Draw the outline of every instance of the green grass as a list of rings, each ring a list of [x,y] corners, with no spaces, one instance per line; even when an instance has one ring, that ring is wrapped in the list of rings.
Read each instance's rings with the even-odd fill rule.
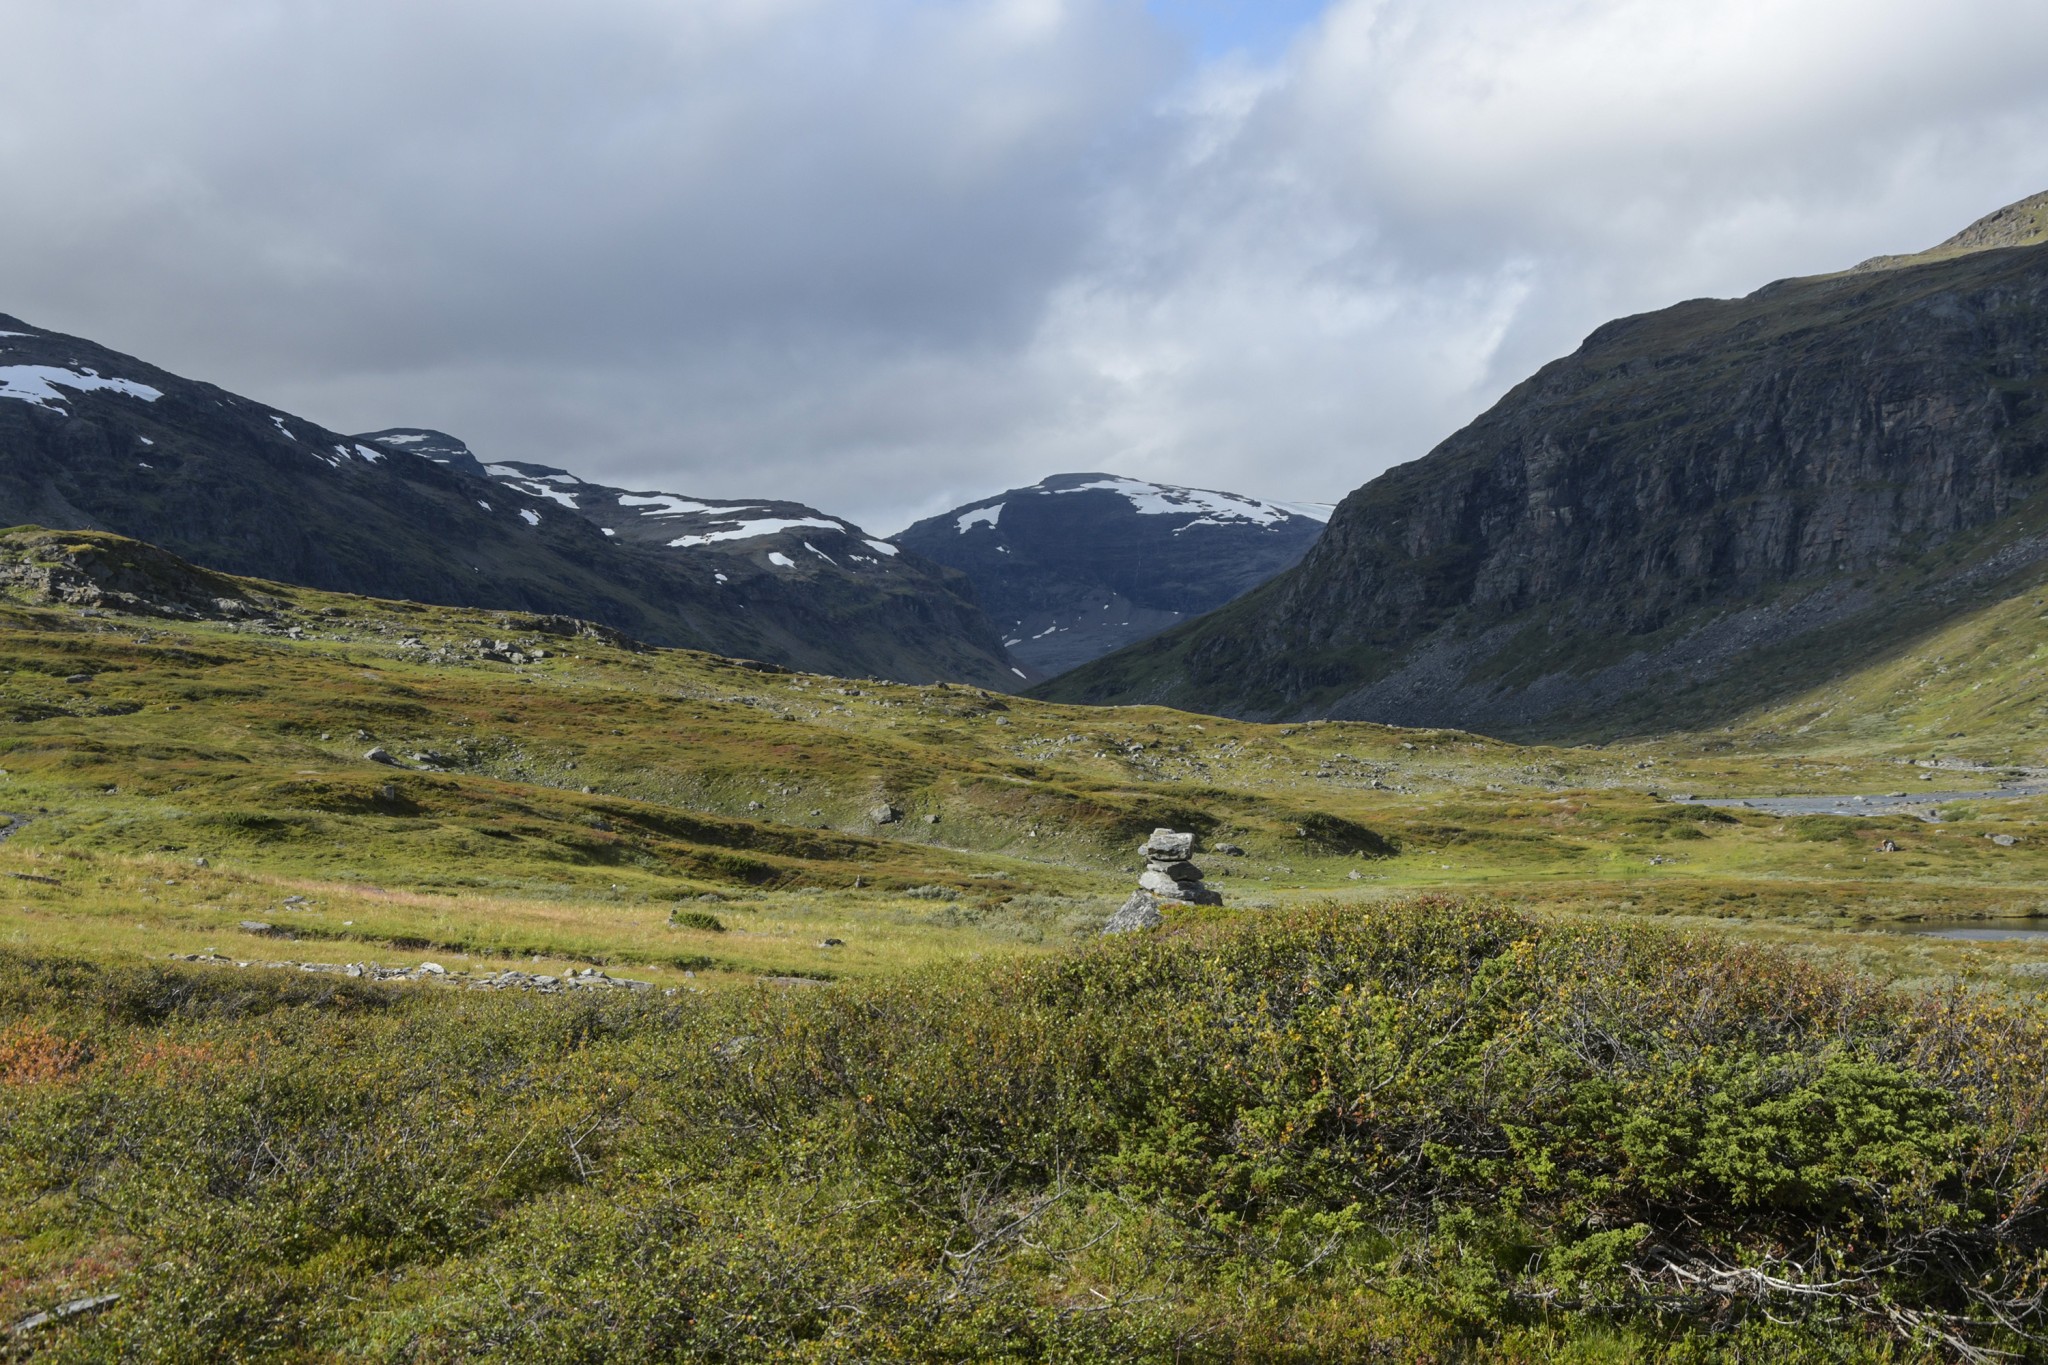
[[[570,633],[549,622],[210,579],[266,608],[260,620],[183,620],[47,601],[17,575],[0,634],[0,904],[0,1324],[65,1299],[118,1291],[118,1306],[37,1338],[37,1359],[1109,1359],[1909,1359],[2014,1342],[1956,1269],[2033,1284],[2041,1016],[2048,952],[1903,934],[1918,919],[2048,914],[2048,800],[1951,803],[1944,822],[1794,818],[1673,803],[1668,795],[1974,790],[1999,774],[1910,766],[1942,725],[1976,727],[1942,755],[2014,762],[2039,624],[2017,601],[1956,626],[1935,660],[1899,659],[1793,711],[1678,740],[1563,749],[1363,724],[1256,725],[1153,708],[1058,706],[965,688],[823,678]],[[658,989],[555,999],[168,961],[210,951],[232,962],[361,962],[556,973],[594,964]],[[1196,830],[1222,910],[1178,911],[1144,944],[1099,942],[1154,825]],[[1749,1265],[1855,1282],[1845,1298],[1699,1288],[1671,1268]],[[119,557],[116,538],[17,532],[0,540],[0,564]],[[1878,1237],[1969,1246],[1963,1262],[1869,1260]],[[1830,1149],[1811,1112],[1887,1133]],[[518,642],[527,664],[477,658],[474,638]],[[1809,1144],[1792,1177],[1763,1170],[1782,1144]],[[2006,1235],[1985,1233],[1990,1207],[2027,1210]],[[1726,1134],[1766,1111],[1785,1132]]]

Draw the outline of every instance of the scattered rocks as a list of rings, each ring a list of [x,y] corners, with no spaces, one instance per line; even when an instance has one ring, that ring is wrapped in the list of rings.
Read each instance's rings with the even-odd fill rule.
[[[169,954],[171,960],[208,965],[299,971],[318,974],[334,974],[368,981],[433,983],[470,989],[518,989],[551,994],[591,990],[617,990],[644,991],[654,989],[651,982],[611,976],[594,967],[575,971],[563,977],[510,970],[473,974],[450,970],[435,962],[424,962],[411,967],[389,967],[368,963],[336,963],[289,961],[245,961],[221,956],[210,949],[196,954]],[[277,932],[266,924],[260,932]],[[244,929],[257,922],[243,922]]]
[[[1152,930],[1162,926],[1164,918],[1157,899],[1146,891],[1140,890],[1133,893],[1104,926],[1101,932],[1105,935]]]

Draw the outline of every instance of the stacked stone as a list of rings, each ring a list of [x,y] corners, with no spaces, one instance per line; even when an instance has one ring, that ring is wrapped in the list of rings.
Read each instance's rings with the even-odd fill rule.
[[[1139,887],[1105,926],[1104,933],[1109,934],[1146,930],[1163,925],[1160,903],[1222,905],[1222,896],[1205,885],[1199,867],[1190,861],[1195,835],[1157,828],[1141,849],[1147,860],[1146,871],[1141,875]]]
[[[1161,828],[1155,830],[1142,849],[1148,863],[1139,883],[1140,889],[1166,901],[1203,905],[1221,905],[1222,896],[1205,885],[1200,867],[1190,861],[1195,835]]]

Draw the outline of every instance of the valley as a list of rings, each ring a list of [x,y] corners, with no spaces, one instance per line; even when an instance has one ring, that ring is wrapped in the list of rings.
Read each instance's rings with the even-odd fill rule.
[[[1333,722],[1273,727],[1143,707],[1096,710],[1031,702],[967,686],[841,680],[638,644],[572,623],[351,598],[269,583],[210,578],[148,548],[102,536],[16,531],[0,542],[7,566],[71,566],[79,581],[152,581],[161,602],[236,601],[253,614],[198,621],[112,609],[17,600],[8,610],[0,705],[11,718],[0,797],[20,821],[0,857],[29,879],[0,901],[0,934],[35,950],[274,957],[273,939],[297,940],[299,957],[404,962],[410,954],[561,972],[592,964],[670,986],[870,976],[958,956],[1065,949],[1092,936],[1139,871],[1131,849],[1155,826],[1185,827],[1241,856],[1203,855],[1234,916],[1325,898],[1372,899],[1427,892],[1504,894],[1551,908],[1697,922],[1933,972],[1965,964],[2025,987],[2030,959],[1902,941],[1883,926],[1940,911],[2011,917],[2041,913],[2043,795],[1983,801],[1987,778],[2039,776],[1886,745],[1809,755],[1712,738],[1585,750],[1517,746],[1468,734]],[[1916,805],[1852,820],[1686,803],[1802,791],[1884,797],[1904,783]],[[710,914],[716,931],[670,923],[676,911]]]
[[[0,530],[0,1321],[5,1359],[1594,1361],[2039,1359],[2048,1348],[2048,581],[2038,532],[2040,245],[2033,211],[1995,215],[1939,250],[1608,325],[1451,441],[1324,509],[1096,474],[1059,475],[931,518],[886,541],[802,504],[625,490],[538,463],[486,463],[446,432],[396,427],[347,438],[51,333],[6,334],[34,362],[0,369],[0,497],[58,523]]]
[[[1804,1157],[1808,1170],[1895,1180],[1970,1143],[1958,1182],[2023,1208],[2047,1039],[2030,1011],[2048,980],[2042,770],[2005,760],[2029,713],[1992,694],[2002,658],[2048,647],[2040,614],[2003,620],[1979,674],[1939,674],[1914,694],[1931,717],[1968,702],[1997,718],[1960,747],[1856,723],[1849,698],[1896,694],[1855,678],[1826,698],[1831,741],[1803,752],[1776,713],[1710,733],[1570,749],[1355,722],[1259,724],[1148,707],[1077,708],[966,686],[835,678],[638,642],[570,619],[362,598],[214,573],[114,535],[18,529],[0,535],[0,811],[0,1314],[38,1359],[89,1359],[145,1348],[173,1357],[919,1359],[1160,1358],[1167,1338],[1214,1358],[1615,1358],[1717,1339],[1714,1304],[1779,1295],[1713,1279],[1744,1255],[1865,1285],[1832,1322],[1750,1320],[1755,1338],[1889,1357],[1895,1293],[1945,1342],[2000,1340],[1970,1305],[1893,1283],[1899,1249],[1968,1240],[1970,1264],[2025,1282],[2029,1240],[1939,1205],[1862,1207],[1873,1241],[1789,1256],[1772,1250],[1844,1216],[1786,1186],[1760,1214],[1720,1193],[1729,1177],[1705,1157],[1619,1178],[1604,1153],[1745,1118],[1742,1143],[1808,1142],[1776,1096],[1836,1123],[1958,1123]],[[1161,932],[1101,937],[1155,827],[1187,829],[1220,908],[1169,907]],[[1638,1275],[1669,1286],[1665,1318],[1532,1313],[1559,1290],[1626,1295]],[[1560,1166],[1631,1226],[1623,1255],[1556,1182]],[[1808,792],[1872,807],[1857,818],[1724,804]],[[1699,1191],[1692,1223],[1652,1235],[1672,1188]],[[1428,1248],[1525,1247],[1471,1269]],[[1495,1308],[1443,1308],[1446,1286],[1478,1282]]]

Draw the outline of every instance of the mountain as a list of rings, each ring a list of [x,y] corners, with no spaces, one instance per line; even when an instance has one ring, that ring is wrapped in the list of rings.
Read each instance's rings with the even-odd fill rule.
[[[1061,474],[921,521],[893,538],[908,550],[966,573],[985,608],[1003,630],[1012,656],[1043,675],[1059,673],[1222,605],[1298,562],[1322,531],[1328,505],[1272,503],[1224,492],[1185,488],[1097,473]]]
[[[1046,695],[1103,702],[1141,699],[1249,717],[1327,716],[1461,726],[1521,737],[1562,739],[1720,725],[1896,653],[1964,613],[2029,589],[2048,560],[2048,251],[2042,195],[1989,216],[1937,249],[1829,276],[1776,282],[1740,300],[1696,300],[1607,324],[1421,459],[1383,474],[1347,497],[1300,566],[1221,610],[1047,684]]]
[[[0,523],[111,531],[163,546],[209,568],[335,590],[443,604],[571,615],[607,624],[644,640],[841,674],[921,681],[943,678],[1014,688],[1020,678],[960,575],[889,548],[849,523],[791,503],[716,504],[665,493],[599,489],[556,469],[486,465],[446,434],[404,428],[354,437],[90,343],[0,315]]]

